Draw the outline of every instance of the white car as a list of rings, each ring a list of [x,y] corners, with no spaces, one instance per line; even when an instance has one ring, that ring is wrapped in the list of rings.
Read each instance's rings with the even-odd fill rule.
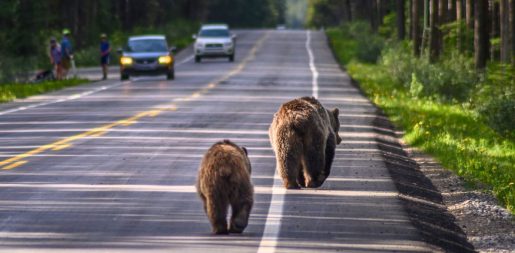
[[[232,34],[229,29],[227,25],[203,25],[200,30],[198,34],[192,36],[195,40],[194,48],[195,54],[195,62],[200,62],[202,58],[215,57],[228,57],[231,62],[234,61],[235,51],[235,43],[236,35]]]

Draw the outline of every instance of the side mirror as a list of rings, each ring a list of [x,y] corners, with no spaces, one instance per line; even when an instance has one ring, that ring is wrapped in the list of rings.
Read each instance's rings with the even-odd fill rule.
[[[236,34],[232,34],[231,36],[234,41],[237,37],[237,35]]]
[[[197,39],[197,35],[195,34],[193,34],[192,37],[193,39]]]
[[[174,46],[172,46],[169,51],[171,52],[169,53],[176,53],[177,52],[177,48]]]

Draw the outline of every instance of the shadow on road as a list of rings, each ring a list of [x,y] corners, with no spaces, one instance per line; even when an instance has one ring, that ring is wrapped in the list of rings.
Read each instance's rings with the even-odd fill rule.
[[[384,117],[377,117],[373,122],[378,129],[376,131],[378,134],[376,140],[384,158],[385,163],[395,183],[396,187],[400,193],[400,197],[409,216],[412,222],[418,229],[427,242],[441,247],[450,252],[475,252],[472,245],[468,242],[464,233],[460,227],[455,223],[455,218],[446,211],[442,196],[429,179],[424,176],[417,163],[410,159],[397,141],[397,137],[394,131],[394,127],[389,120]],[[391,129],[387,132],[383,129]]]

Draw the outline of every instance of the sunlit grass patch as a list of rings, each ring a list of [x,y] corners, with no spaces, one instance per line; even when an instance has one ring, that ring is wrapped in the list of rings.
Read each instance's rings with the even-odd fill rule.
[[[84,83],[88,82],[88,80],[82,79],[67,79],[69,80],[50,81],[39,83],[24,83],[4,84],[0,84],[0,103],[4,102],[8,102],[13,100],[27,97],[44,93],[51,91],[62,89],[67,87],[74,86]]]
[[[458,105],[450,105],[423,98],[413,98],[401,89],[396,89],[397,85],[393,84],[378,66],[352,62],[347,66],[350,75],[359,81],[366,94],[379,106],[380,106],[394,123],[405,131],[404,140],[409,144],[419,148],[432,155],[445,167],[452,170],[473,184],[479,184],[489,187],[494,193],[511,211],[515,211],[515,144],[511,141],[502,137],[488,126],[474,111],[465,109]]]
[[[513,139],[502,136],[488,125],[485,119],[476,110],[459,103],[454,103],[428,96],[428,97],[414,95],[412,88],[400,82],[398,76],[392,76],[391,69],[382,64],[369,64],[361,62],[352,57],[354,48],[344,33],[328,30],[328,34],[334,52],[340,63],[344,64],[349,73],[359,84],[368,97],[385,112],[393,123],[404,131],[404,140],[409,144],[420,149],[436,158],[446,168],[452,170],[464,178],[472,185],[481,186],[481,188],[491,190],[498,198],[511,212],[515,212],[515,144]]]

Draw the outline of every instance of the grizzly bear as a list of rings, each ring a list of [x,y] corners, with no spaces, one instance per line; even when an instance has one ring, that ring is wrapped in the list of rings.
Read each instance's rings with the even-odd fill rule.
[[[204,209],[211,224],[213,233],[218,234],[241,233],[246,228],[253,204],[253,186],[250,178],[251,170],[251,166],[247,151],[244,147],[241,147],[228,140],[215,143],[204,156],[200,166],[197,182],[197,191],[203,203]],[[230,225],[228,228],[226,218],[229,205],[231,206],[232,214],[230,221]]]
[[[284,186],[288,189],[299,189],[300,187],[315,188],[321,186],[330,173],[331,167],[335,154],[336,145],[341,143],[342,140],[338,133],[340,125],[338,117],[340,113],[338,109],[329,110],[322,106],[320,102],[315,98],[311,97],[302,97],[282,104],[278,111],[275,115],[269,130],[270,141],[276,156],[276,168],[283,181]]]

